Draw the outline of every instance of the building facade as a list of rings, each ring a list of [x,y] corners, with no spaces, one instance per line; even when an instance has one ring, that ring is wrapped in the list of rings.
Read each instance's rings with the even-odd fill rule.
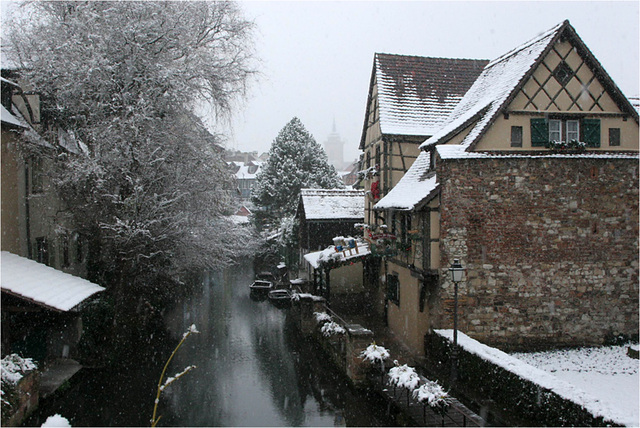
[[[467,272],[458,297],[458,329],[485,343],[509,349],[533,349],[553,346],[598,345],[615,336],[638,336],[638,113],[575,32],[567,20],[486,65],[485,69],[437,132],[420,146],[422,152],[401,181],[374,208],[394,233],[397,248],[386,259],[379,276],[386,279],[386,317],[391,328],[418,354],[424,352],[422,338],[429,329],[453,327],[454,288],[447,271],[454,259],[459,259]]]

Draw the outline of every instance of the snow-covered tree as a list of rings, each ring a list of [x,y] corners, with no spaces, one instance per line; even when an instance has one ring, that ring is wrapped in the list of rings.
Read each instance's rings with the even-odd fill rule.
[[[252,201],[276,219],[294,214],[296,209],[301,188],[343,188],[344,186],[333,166],[329,164],[327,156],[323,148],[319,145],[297,117],[295,117],[283,127],[273,142],[269,152],[269,158],[266,164],[257,177],[255,186],[252,194]]]
[[[76,156],[58,156],[60,170],[52,172],[81,232],[92,239],[96,275],[111,275],[107,282],[128,287],[173,282],[184,270],[202,267],[218,267],[230,261],[235,249],[242,246],[243,239],[225,218],[233,208],[230,176],[220,155],[221,138],[208,132],[196,112],[204,105],[212,106],[216,119],[225,119],[244,93],[247,81],[253,73],[252,24],[243,19],[237,4],[232,2],[63,1],[27,3],[28,12],[13,21],[14,25],[3,42],[3,50],[20,68],[24,77],[42,97],[42,119],[45,130],[48,123],[55,123],[73,132],[88,148],[86,153]]]

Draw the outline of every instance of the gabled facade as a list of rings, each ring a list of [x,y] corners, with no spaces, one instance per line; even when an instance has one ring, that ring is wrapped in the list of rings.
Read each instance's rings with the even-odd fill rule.
[[[418,353],[423,353],[422,335],[432,328],[451,328],[454,288],[447,271],[454,259],[459,259],[467,271],[465,280],[460,286],[458,329],[486,343],[507,348],[527,349],[552,346],[601,344],[611,337],[638,335],[638,113],[566,21],[489,63],[438,131],[420,146],[423,151],[403,179],[374,208],[382,215],[420,236],[407,252],[408,259],[382,271],[382,276],[396,275],[397,279],[387,283],[387,319],[391,328]],[[406,325],[415,325],[419,326],[407,332]]]
[[[356,232],[355,225],[363,222],[364,204],[364,191],[349,189],[302,189],[296,214],[296,219],[299,225],[299,241],[301,262],[303,255],[314,251],[323,250],[328,246],[333,244],[333,238],[337,236],[354,236]]]
[[[365,221],[370,224],[377,223],[372,207],[378,200],[389,192],[409,169],[419,154],[419,144],[435,133],[481,72],[487,61],[466,59],[434,58],[375,53],[360,147],[364,154],[361,167],[365,178],[364,188],[368,195],[365,207]]]
[[[76,277],[86,277],[87,240],[75,230],[70,214],[53,185],[49,172],[57,155],[80,155],[85,148],[68,132],[56,126],[40,114],[40,100],[38,94],[29,91],[16,72],[3,70],[2,82],[1,137],[1,236],[0,247],[2,254],[2,354],[17,352],[24,356],[42,359],[74,356],[74,348],[82,331],[80,316],[64,307],[58,307],[49,303],[60,296],[54,284],[43,280],[46,276],[34,278],[35,270],[49,272],[52,277],[66,277],[72,283],[85,285],[89,282]],[[75,295],[79,303],[89,295]],[[8,283],[13,278],[13,284]]]

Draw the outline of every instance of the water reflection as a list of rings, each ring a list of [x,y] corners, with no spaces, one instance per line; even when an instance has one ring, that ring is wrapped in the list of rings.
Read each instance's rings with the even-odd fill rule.
[[[324,364],[322,357],[312,344],[297,336],[295,329],[287,326],[287,311],[277,309],[267,301],[257,302],[249,298],[249,288],[253,275],[251,267],[228,270],[211,278],[208,285],[184,302],[181,309],[168,314],[169,330],[178,338],[194,322],[202,334],[190,337],[172,363],[171,372],[176,373],[192,363],[199,367],[166,389],[162,412],[166,415],[162,424],[196,426],[276,426],[389,425],[372,407],[377,407],[365,397],[352,393],[344,381],[331,367]]]
[[[67,389],[42,402],[37,412],[25,424],[39,427],[48,416],[58,413],[70,420],[72,426],[147,426],[151,417],[157,382],[166,358],[191,324],[195,324],[201,333],[189,337],[172,362],[168,375],[172,375],[193,364],[198,366],[165,390],[159,411],[162,416],[159,426],[389,426],[396,424],[384,417],[386,406],[350,389],[343,377],[327,364],[322,353],[311,342],[298,337],[296,329],[288,325],[287,310],[277,309],[267,301],[257,302],[250,299],[249,288],[253,275],[251,267],[236,267],[207,279],[165,313],[166,331],[156,331],[136,345],[132,345],[134,358],[116,367],[100,369],[83,369],[73,378]]]

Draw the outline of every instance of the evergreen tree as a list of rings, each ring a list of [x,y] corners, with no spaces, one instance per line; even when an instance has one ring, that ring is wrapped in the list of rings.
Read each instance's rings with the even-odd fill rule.
[[[257,177],[257,181],[252,194],[252,201],[265,212],[269,220],[280,219],[295,214],[301,188],[343,188],[344,186],[333,166],[329,164],[327,156],[323,148],[319,145],[296,116],[291,121],[284,126],[272,144],[269,153],[269,158],[265,166]]]

